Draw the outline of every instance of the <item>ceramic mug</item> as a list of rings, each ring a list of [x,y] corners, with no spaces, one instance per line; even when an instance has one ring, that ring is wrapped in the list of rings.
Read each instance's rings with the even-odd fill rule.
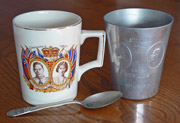
[[[84,72],[92,68],[98,67],[102,67],[104,58],[105,42],[105,32],[101,30],[95,31],[81,30],[82,22],[81,17],[75,14],[70,12],[50,10],[44,10],[40,11],[35,11],[26,13],[16,16],[13,20],[13,26],[17,57],[20,77],[22,93],[24,100],[30,104],[34,105],[51,103],[61,101],[68,100],[72,100],[76,97],[77,93],[78,82]],[[88,37],[99,37],[99,43],[97,59],[93,61],[87,63],[79,67],[80,47],[84,41]]]

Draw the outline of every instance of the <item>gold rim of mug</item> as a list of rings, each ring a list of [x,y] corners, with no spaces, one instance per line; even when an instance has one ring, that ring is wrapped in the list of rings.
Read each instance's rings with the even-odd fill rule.
[[[31,28],[19,26],[18,25],[13,23],[14,26],[27,30],[41,31],[48,31],[60,29],[65,29],[66,28],[73,27],[81,23],[83,21],[81,21],[77,23],[72,25],[62,27],[50,28]]]
[[[82,23],[82,18],[78,15],[74,13],[66,11],[54,10],[41,10],[37,11],[33,11],[20,14],[14,17],[12,23],[13,21],[13,25],[19,28],[27,30],[42,31],[49,31],[54,30],[63,29],[76,26],[77,25],[81,23]],[[33,12],[40,12],[41,11],[55,11],[71,13],[79,17],[81,19],[79,21],[73,24],[65,26],[60,27],[48,28],[35,28],[27,27],[19,26],[19,25],[15,23],[15,18],[17,18],[17,17],[22,15],[25,14]]]

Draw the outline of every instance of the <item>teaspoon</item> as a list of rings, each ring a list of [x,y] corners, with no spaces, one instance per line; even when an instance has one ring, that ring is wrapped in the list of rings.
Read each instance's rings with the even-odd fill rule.
[[[7,116],[14,117],[30,113],[41,110],[53,107],[56,107],[68,104],[79,104],[85,107],[85,108],[92,109],[100,108],[108,105],[111,104],[116,101],[119,100],[122,95],[123,94],[119,91],[105,91],[107,92],[103,92],[92,95],[88,97],[81,101],[76,101],[76,100],[64,102],[59,102],[47,104],[39,105],[31,107],[27,107],[15,109],[11,110],[7,112]]]

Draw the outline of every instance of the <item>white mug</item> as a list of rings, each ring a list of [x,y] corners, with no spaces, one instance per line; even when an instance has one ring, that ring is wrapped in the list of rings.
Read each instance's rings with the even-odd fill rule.
[[[14,34],[16,49],[19,71],[22,93],[24,100],[28,103],[34,105],[51,103],[60,101],[71,100],[75,98],[77,94],[77,90],[78,82],[84,72],[92,68],[98,67],[102,67],[104,59],[105,43],[105,32],[101,30],[99,31],[93,31],[81,30],[82,21],[80,16],[70,12],[50,10],[43,10],[41,11],[35,11],[26,13],[16,16],[13,20],[13,24]],[[93,61],[87,63],[79,67],[80,47],[84,41],[88,37],[99,37],[99,43],[97,59]]]

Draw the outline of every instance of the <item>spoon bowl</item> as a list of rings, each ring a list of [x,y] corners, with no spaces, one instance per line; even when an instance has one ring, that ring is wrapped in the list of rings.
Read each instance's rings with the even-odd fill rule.
[[[108,91],[106,92],[98,93],[90,96],[86,98],[82,101],[80,101],[82,106],[86,107],[84,108],[92,109],[101,108],[110,104],[111,104],[116,101],[119,100],[122,95],[123,94],[119,91]]]

